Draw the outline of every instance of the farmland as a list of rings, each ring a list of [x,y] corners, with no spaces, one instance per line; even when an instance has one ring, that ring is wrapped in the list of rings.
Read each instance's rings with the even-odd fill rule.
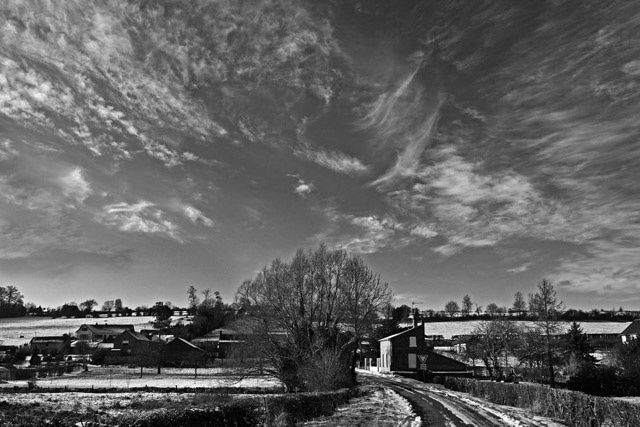
[[[276,379],[266,376],[244,376],[242,370],[230,368],[203,368],[196,370],[184,368],[163,368],[162,373],[158,375],[155,368],[145,368],[141,376],[139,368],[135,367],[130,368],[118,366],[99,367],[91,365],[87,372],[76,372],[70,375],[57,376],[38,379],[36,385],[40,389],[62,389],[66,388],[71,390],[98,389],[118,389],[122,390],[147,388],[156,389],[178,389],[203,388],[212,389],[243,388],[273,390],[280,390],[280,383]],[[27,388],[27,381],[9,381],[8,383],[0,385],[0,389],[5,388],[13,389],[14,387]]]
[[[150,328],[154,318],[153,316],[133,316],[129,317],[122,317],[78,318],[60,318],[38,317],[4,318],[0,318],[0,342],[5,345],[21,345],[29,342],[32,337],[39,336],[45,336],[69,334],[72,335],[82,324],[105,323],[114,325],[121,324],[132,324],[136,330],[145,329]],[[174,323],[184,318],[182,317],[172,317]]]
[[[150,316],[130,317],[94,318],[82,318],[78,319],[29,317],[0,319],[0,341],[4,341],[4,345],[20,345],[28,342],[33,336],[72,334],[83,323],[133,324],[136,330],[149,328],[154,318]],[[455,335],[463,335],[471,333],[481,321],[452,321],[450,322],[432,322],[426,323],[426,335],[442,335],[446,338],[450,338]],[[631,322],[580,322],[583,329],[587,334],[606,333],[621,333]],[[172,317],[174,323],[185,318],[181,317]],[[532,322],[521,321],[520,324],[532,326]],[[564,322],[563,330],[568,329],[570,322]]]
[[[445,339],[449,339],[455,335],[464,335],[471,334],[482,321],[452,321],[450,322],[431,322],[425,323],[425,333],[428,335],[442,335]],[[578,322],[586,334],[617,334],[623,331],[631,322]],[[517,321],[518,324],[525,326],[533,327],[535,323],[528,321]],[[566,332],[572,322],[562,322],[562,332]]]

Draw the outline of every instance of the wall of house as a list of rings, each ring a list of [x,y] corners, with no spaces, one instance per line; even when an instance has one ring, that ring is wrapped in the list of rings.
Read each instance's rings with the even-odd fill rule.
[[[390,368],[393,371],[417,371],[419,367],[418,354],[424,354],[426,350],[425,346],[424,331],[424,327],[417,327],[391,339],[391,352],[392,362]]]
[[[378,365],[381,372],[388,372],[391,370],[392,350],[392,346],[391,341],[387,340],[380,342],[380,360]]]

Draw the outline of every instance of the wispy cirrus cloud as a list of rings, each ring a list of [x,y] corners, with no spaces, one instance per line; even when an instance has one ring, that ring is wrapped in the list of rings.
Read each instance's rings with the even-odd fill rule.
[[[178,225],[167,218],[167,214],[153,203],[143,200],[141,200],[135,203],[131,204],[124,202],[104,206],[102,212],[98,213],[96,219],[106,225],[114,227],[125,232],[129,232],[151,234],[157,234],[168,237],[180,242],[183,241]]]
[[[356,158],[340,152],[307,148],[307,149],[295,151],[296,155],[311,161],[319,165],[339,173],[348,174],[364,174],[368,172],[369,168]]]

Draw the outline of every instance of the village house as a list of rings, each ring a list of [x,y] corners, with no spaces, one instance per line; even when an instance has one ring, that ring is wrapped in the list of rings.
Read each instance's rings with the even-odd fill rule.
[[[220,358],[228,358],[237,355],[248,338],[248,334],[238,332],[237,330],[226,328],[219,328],[208,333],[200,337],[191,340],[192,344],[208,351]]]
[[[640,335],[640,319],[636,319],[625,329],[620,333],[620,338],[623,344],[626,344],[631,341],[637,339]]]
[[[382,372],[416,373],[421,372],[427,375],[466,375],[471,373],[466,364],[456,360],[434,352],[425,339],[425,326],[423,321],[419,326],[414,319],[414,327],[379,340],[380,350],[380,358],[378,362],[378,370]]]
[[[97,323],[94,325],[84,324],[79,327],[75,334],[78,341],[95,342],[104,341],[113,342],[115,338],[127,330],[134,331],[134,325],[102,325]]]
[[[164,359],[166,363],[176,366],[197,366],[205,362],[207,358],[207,354],[204,350],[189,342],[181,338],[176,338],[164,345],[162,350]]]
[[[115,338],[113,348],[111,351],[123,356],[138,356],[145,355],[154,350],[158,351],[158,344],[151,341],[151,340],[141,333],[129,330],[125,330]]]
[[[49,354],[54,353],[63,354],[68,353],[70,349],[71,339],[68,335],[63,335],[61,336],[43,336],[35,337],[30,340],[30,351],[43,354]]]

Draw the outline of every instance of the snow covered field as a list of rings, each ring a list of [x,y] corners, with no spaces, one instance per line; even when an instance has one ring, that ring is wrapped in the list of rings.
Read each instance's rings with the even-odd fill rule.
[[[197,378],[194,369],[163,368],[161,374],[157,376],[155,368],[145,368],[141,379],[139,368],[111,367],[105,367],[91,366],[88,372],[78,372],[68,375],[37,379],[36,386],[43,389],[52,388],[89,389],[114,388],[120,389],[139,388],[211,388],[260,388],[280,390],[281,384],[277,379],[266,376],[259,376],[243,377],[241,371],[227,368],[202,368],[197,370]],[[27,387],[27,381],[10,381],[4,384],[0,384],[0,388]]]
[[[421,418],[414,413],[408,401],[392,390],[380,387],[375,387],[370,394],[352,399],[348,404],[338,407],[335,413],[330,416],[318,418],[298,425],[312,427],[348,426],[359,427],[373,426],[384,427],[388,426],[417,427],[421,426]]]
[[[154,319],[153,316],[132,316],[128,317],[119,317],[81,318],[77,319],[73,318],[24,317],[18,318],[0,318],[0,341],[5,341],[1,344],[8,345],[21,345],[28,342],[35,336],[44,336],[68,334],[73,334],[83,324],[130,324],[134,325],[136,331],[143,329],[149,329]],[[171,318],[173,323],[185,318],[182,316],[175,316]]]
[[[451,322],[429,322],[425,323],[425,333],[428,335],[441,335],[448,339],[455,335],[463,335],[470,334],[483,321],[453,321]],[[623,331],[631,322],[578,322],[586,333],[592,334],[603,333],[613,333],[617,334]],[[525,321],[519,321],[516,323],[526,326],[534,326],[533,322]],[[564,322],[563,329],[567,331],[570,326],[571,322]]]

